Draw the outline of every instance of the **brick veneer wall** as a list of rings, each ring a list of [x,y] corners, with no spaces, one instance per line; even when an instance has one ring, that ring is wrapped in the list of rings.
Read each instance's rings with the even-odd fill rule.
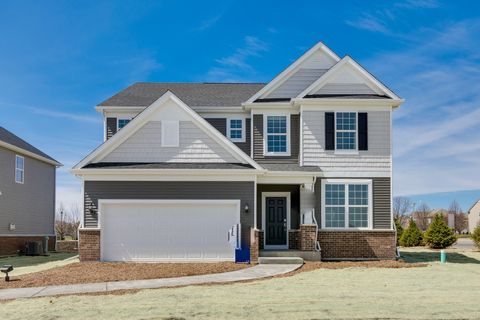
[[[316,234],[315,236],[316,230],[316,225],[307,224],[305,225],[301,225],[300,228],[300,250],[305,251],[313,251],[315,250]]]
[[[250,232],[251,232],[250,247],[250,261],[252,262],[256,262],[258,261],[260,246],[260,232],[258,229],[254,229],[252,228]]]
[[[288,238],[289,245],[289,249],[292,250],[300,250],[300,230],[296,229],[292,229],[288,231],[289,233],[289,240]]]
[[[78,245],[80,261],[100,261],[100,230],[84,229],[80,229],[79,232],[79,245]]]
[[[395,259],[396,244],[394,231],[349,231],[319,230],[318,235],[318,239],[320,243],[322,259]]]
[[[259,249],[262,250],[264,249],[264,231],[262,230],[258,230],[259,234]]]
[[[42,242],[42,245],[44,240],[44,236],[17,236],[19,237],[13,236],[7,237],[0,237],[0,256],[13,255],[17,254],[18,251],[22,251],[25,247],[25,243],[31,241]],[[48,251],[54,251],[55,247],[56,237],[54,236],[49,236],[48,245]]]

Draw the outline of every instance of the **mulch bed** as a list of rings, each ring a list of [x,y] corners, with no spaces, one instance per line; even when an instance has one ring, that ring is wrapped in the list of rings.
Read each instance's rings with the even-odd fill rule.
[[[59,285],[102,282],[113,281],[136,280],[179,277],[184,276],[201,275],[234,271],[250,267],[246,264],[236,264],[231,262],[213,263],[118,263],[96,262],[80,262],[39,272],[27,274],[19,276],[12,276],[10,282],[0,281],[0,289],[9,288],[14,288],[33,287],[51,285]]]

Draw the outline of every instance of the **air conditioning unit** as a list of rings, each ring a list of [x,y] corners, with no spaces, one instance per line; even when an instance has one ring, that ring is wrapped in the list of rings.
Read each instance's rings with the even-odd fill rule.
[[[42,247],[43,247],[41,242],[31,241],[30,241],[26,243],[25,248],[25,255],[32,255],[32,256],[36,255],[40,255],[43,251]]]

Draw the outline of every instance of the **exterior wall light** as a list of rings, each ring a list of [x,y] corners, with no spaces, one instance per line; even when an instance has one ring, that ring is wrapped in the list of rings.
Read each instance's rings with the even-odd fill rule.
[[[244,208],[245,213],[248,213],[249,211],[249,207],[247,203]]]

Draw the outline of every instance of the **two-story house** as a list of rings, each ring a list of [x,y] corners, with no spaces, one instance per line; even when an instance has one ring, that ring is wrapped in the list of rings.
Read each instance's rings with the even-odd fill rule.
[[[73,168],[72,172],[83,180],[84,200],[84,218],[80,236],[80,256],[82,260],[127,261],[234,260],[234,249],[226,236],[233,225],[240,225],[242,247],[249,247],[252,261],[263,255],[295,252],[302,257],[329,259],[391,259],[395,257],[395,232],[392,220],[392,111],[404,101],[350,57],[339,57],[322,43],[318,43],[267,84],[259,83],[136,83],[96,106],[96,110],[103,115],[105,142]]]
[[[48,236],[48,250],[55,250],[55,203],[56,169],[62,165],[54,159],[3,127],[0,127],[0,255],[11,255],[24,250],[27,242],[45,242]]]

